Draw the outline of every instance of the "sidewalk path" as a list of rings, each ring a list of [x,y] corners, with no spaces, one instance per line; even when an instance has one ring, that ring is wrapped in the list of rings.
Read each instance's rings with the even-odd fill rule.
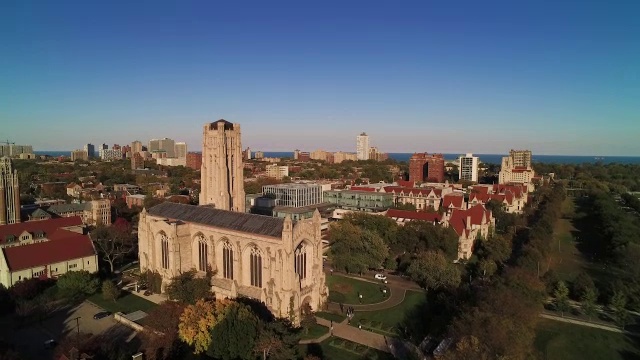
[[[333,336],[341,338],[385,352],[390,352],[390,351],[386,344],[384,336],[354,327],[347,324],[346,319],[341,323],[333,322]],[[325,319],[316,317],[317,324],[331,328],[331,322]],[[327,333],[326,335],[318,339],[306,342],[308,343],[320,342],[331,336]]]
[[[600,329],[613,332],[636,336],[640,336],[640,333],[629,332],[616,327],[609,326],[596,323],[579,320],[580,319],[567,318],[546,313],[542,313],[539,315],[543,318],[551,320],[569,323],[584,326]]]
[[[139,292],[133,291],[132,289],[124,288],[123,290],[127,291],[134,295],[157,304],[161,304],[163,302],[168,300],[167,296],[163,294],[154,294],[156,293],[146,296],[144,296],[143,291]]]

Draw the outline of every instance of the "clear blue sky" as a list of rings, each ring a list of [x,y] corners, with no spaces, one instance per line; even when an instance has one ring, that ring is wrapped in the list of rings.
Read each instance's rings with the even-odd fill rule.
[[[190,149],[200,150],[202,124],[221,118],[242,124],[244,146],[264,150],[355,150],[355,135],[366,130],[372,144],[387,152],[448,152],[504,153],[513,148],[529,148],[538,154],[640,155],[640,1],[482,1],[255,1],[57,1],[5,0],[0,2],[0,139],[33,144],[37,150],[71,150],[87,143],[125,143],[164,136],[188,142]]]

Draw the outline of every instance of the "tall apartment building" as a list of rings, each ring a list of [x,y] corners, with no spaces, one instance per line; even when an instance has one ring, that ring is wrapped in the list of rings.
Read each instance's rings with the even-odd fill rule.
[[[245,208],[245,197],[243,175],[243,168],[240,124],[234,124],[223,119],[205,125],[203,129],[203,148],[202,159],[200,205],[214,205],[217,209],[244,212]]]
[[[116,150],[112,149],[103,149],[105,150],[101,150],[101,158],[103,161],[107,161],[122,160],[123,157],[122,152],[120,149]]]
[[[318,160],[323,161],[330,163],[333,163],[334,159],[334,155],[333,153],[322,150],[317,150],[310,153],[310,158],[314,160]]]
[[[476,182],[478,181],[478,170],[479,158],[475,157],[470,152],[465,155],[461,155],[459,158],[459,179],[462,180]]]
[[[336,152],[333,155],[333,162],[337,164],[346,161],[356,161],[357,159],[357,154],[354,153]]]
[[[167,155],[165,157],[171,158],[175,157],[175,140],[168,138],[163,138],[161,139],[153,139],[149,141],[149,151],[153,153],[154,152],[163,152]]]
[[[187,152],[186,163],[186,167],[188,167],[194,170],[199,171],[201,171],[200,170],[202,166],[202,153],[196,152],[189,152],[188,154]]]
[[[299,149],[295,149],[293,153],[293,158],[294,160],[298,160],[300,154],[300,150]]]
[[[389,154],[380,152],[377,147],[370,147],[369,154],[369,159],[372,160],[379,161],[383,161],[388,159],[388,155]]]
[[[0,160],[0,225],[4,225],[18,223],[20,222],[20,200],[19,183],[17,170],[13,170],[13,165],[9,157],[2,157]]]
[[[368,160],[369,158],[369,138],[367,134],[364,132],[357,136],[356,141],[356,148],[357,160]]]
[[[71,152],[71,161],[81,160],[88,161],[88,156],[89,156],[87,151],[79,149],[78,149]]]
[[[426,153],[414,153],[409,160],[409,181],[418,182],[444,182],[445,166],[443,154],[434,154],[430,155]]]
[[[133,170],[140,169],[144,169],[144,158],[141,154],[141,152],[134,152],[132,156],[131,157],[131,169]]]
[[[275,199],[277,206],[292,207],[304,207],[319,204],[323,202],[323,193],[322,186],[317,184],[304,184],[291,183],[287,184],[265,185],[263,187],[263,195]]]
[[[175,157],[178,158],[186,158],[188,152],[187,151],[187,144],[184,142],[176,142],[175,145]]]
[[[4,156],[11,157],[20,157],[21,154],[33,154],[33,147],[30,145],[5,144],[0,146],[0,157]]]
[[[501,169],[499,175],[499,183],[502,184],[516,183],[520,184],[524,184],[528,186],[529,190],[533,190],[532,180],[535,176],[535,173],[532,167],[531,160],[531,150],[511,150],[508,157],[502,157]]]
[[[266,166],[266,173],[267,177],[276,178],[274,179],[279,179],[279,180],[287,176],[289,176],[289,170],[288,166],[280,166],[276,164],[271,164]]]
[[[251,150],[248,146],[243,152],[243,160],[248,160],[252,159],[252,155]]]
[[[137,140],[136,140],[131,143],[131,153],[134,154],[142,152],[142,142]]]
[[[89,144],[85,144],[83,148],[86,153],[87,153],[88,158],[92,158],[95,157],[95,147],[93,144],[87,143]]]
[[[263,159],[264,157],[264,152],[260,151],[256,151],[255,154],[255,159],[260,160],[258,159]]]

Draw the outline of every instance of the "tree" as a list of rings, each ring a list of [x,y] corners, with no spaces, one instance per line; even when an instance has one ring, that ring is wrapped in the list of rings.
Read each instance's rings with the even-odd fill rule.
[[[560,280],[558,276],[555,272],[554,270],[549,270],[543,275],[542,280],[543,281],[545,285],[546,291],[549,295],[552,295],[557,286],[557,285]]]
[[[554,292],[555,301],[556,305],[556,309],[561,312],[561,316],[563,316],[564,312],[568,311],[570,307],[569,304],[569,290],[563,281],[559,281]]]
[[[172,278],[171,282],[167,287],[166,292],[170,300],[177,300],[189,304],[195,304],[198,299],[209,299],[212,295],[210,291],[211,287],[210,283],[211,279],[210,273],[203,278],[196,278],[197,273],[195,269],[189,271]]]
[[[176,353],[179,347],[178,327],[180,322],[180,318],[186,306],[180,302],[166,301],[151,310],[146,318],[145,325],[153,331],[146,331],[142,332],[142,344],[141,348],[146,350],[147,358],[161,360],[175,358],[179,358]]]
[[[207,350],[207,355],[215,358],[224,360],[241,359],[251,359],[258,334],[258,319],[249,306],[238,302],[233,302],[225,309],[222,319],[212,327],[210,337],[216,341],[211,341]]]
[[[307,334],[310,328],[317,323],[316,319],[311,307],[308,303],[304,303],[302,306],[301,316],[301,320],[300,324],[303,329],[304,333]]]
[[[493,358],[487,348],[482,344],[478,338],[472,335],[462,337],[458,340],[453,349],[445,353],[444,358],[446,360],[484,360],[488,360]]]
[[[115,302],[118,298],[120,294],[120,289],[110,280],[105,280],[102,284],[102,294],[104,298],[104,299],[113,301]]]
[[[180,317],[180,322],[178,328],[179,337],[186,343],[194,347],[194,353],[198,354],[208,350],[212,340],[211,335],[211,330],[220,320],[223,315],[225,309],[229,304],[229,302],[220,300],[214,301],[208,301],[201,299],[194,304],[186,306]]]
[[[267,322],[261,321],[259,333],[254,349],[254,353],[261,355],[264,360],[268,358],[272,360],[285,360],[298,358],[298,350],[300,338],[299,330],[293,327],[291,323],[285,319],[276,319],[273,321]]]
[[[423,287],[429,289],[436,289],[446,287],[455,287],[460,283],[461,272],[457,265],[449,262],[441,252],[433,251],[428,251],[421,254],[416,258],[412,260],[407,270],[407,274],[415,281]]]
[[[628,321],[629,315],[626,309],[626,305],[627,301],[626,295],[621,291],[615,291],[611,299],[610,305],[614,311],[614,318],[617,324],[624,329]]]
[[[408,203],[396,203],[390,208],[394,209],[412,211],[416,211],[416,208],[414,204]]]
[[[597,312],[596,303],[597,299],[597,295],[595,290],[588,287],[582,295],[581,300],[581,307],[584,314],[588,316],[590,320]]]
[[[288,320],[292,323],[295,323],[297,319],[295,308],[295,301],[294,296],[291,296],[289,300]]]
[[[59,290],[64,296],[71,297],[79,297],[94,294],[97,290],[99,286],[99,280],[85,270],[78,271],[71,271],[64,274],[58,278],[57,285]]]
[[[592,290],[597,293],[594,283],[591,277],[585,272],[580,272],[576,277],[572,283],[572,294],[575,299],[581,299],[588,290]]]
[[[388,248],[381,237],[373,231],[367,230],[363,230],[349,222],[338,222],[332,224],[330,230],[330,236],[332,243],[330,250],[332,263],[335,268],[343,269],[349,272],[363,272],[370,268],[377,269],[381,268],[383,262],[388,256]]]
[[[42,293],[45,289],[54,284],[54,280],[42,280],[38,278],[28,278],[17,282],[11,286],[8,290],[9,295],[14,301],[31,300],[35,298]]]
[[[134,241],[130,225],[124,218],[119,218],[109,227],[100,224],[90,233],[91,237],[100,255],[102,260],[106,261],[109,265],[110,272],[113,273],[115,263],[123,258],[133,250],[134,246]]]

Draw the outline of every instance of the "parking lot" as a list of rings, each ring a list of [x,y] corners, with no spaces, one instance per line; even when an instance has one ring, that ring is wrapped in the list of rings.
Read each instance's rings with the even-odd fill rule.
[[[76,306],[60,310],[40,323],[34,323],[13,331],[6,329],[0,330],[5,333],[4,336],[10,343],[15,344],[19,353],[30,359],[50,359],[52,355],[52,349],[45,349],[44,342],[50,339],[58,341],[71,333],[77,333],[79,324],[79,332],[96,335],[101,334],[115,327],[120,327],[127,328],[117,323],[113,320],[113,316],[109,316],[95,321],[92,317],[102,309],[86,301]]]

